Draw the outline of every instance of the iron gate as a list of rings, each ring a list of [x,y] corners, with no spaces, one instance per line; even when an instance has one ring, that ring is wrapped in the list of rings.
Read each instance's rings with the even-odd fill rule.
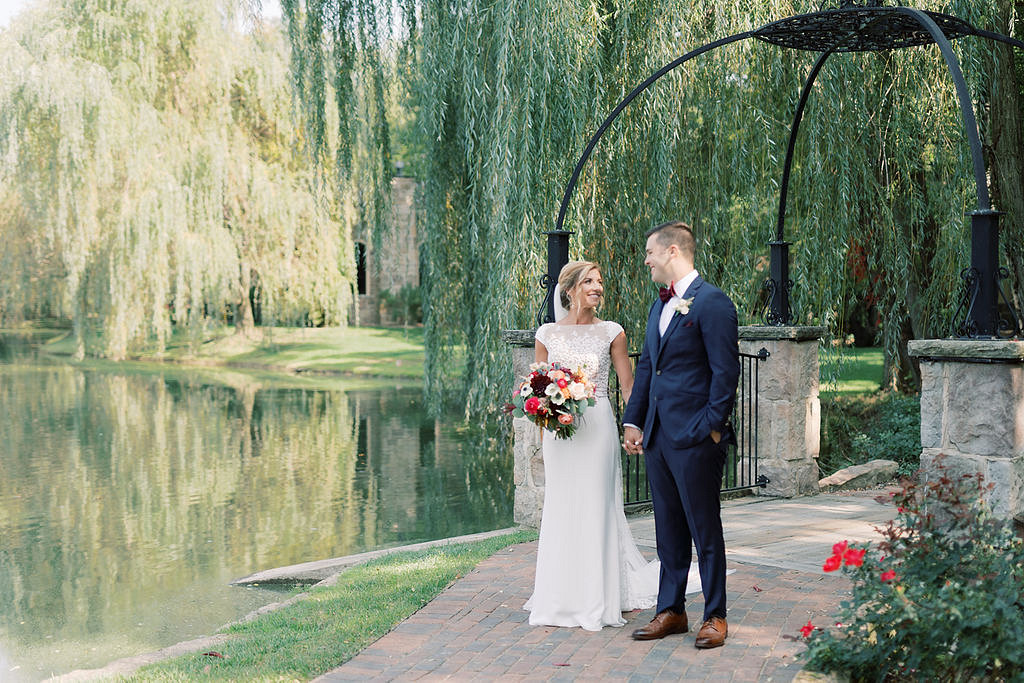
[[[729,446],[721,491],[728,492],[766,486],[769,482],[766,476],[758,474],[757,436],[758,432],[758,387],[759,365],[769,357],[769,352],[764,347],[756,354],[739,353],[741,368],[735,405],[730,420],[736,435],[736,446]],[[651,500],[643,456],[628,454],[622,449],[624,505],[629,506],[649,504]],[[610,373],[615,412],[621,435],[621,412],[623,408],[616,373]],[[635,352],[629,355],[634,366],[640,354]]]

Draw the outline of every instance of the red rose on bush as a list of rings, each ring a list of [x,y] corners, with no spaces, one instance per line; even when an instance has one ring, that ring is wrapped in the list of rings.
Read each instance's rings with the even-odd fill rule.
[[[887,570],[881,574],[880,580],[883,582],[887,582],[895,579],[896,575],[895,570]]]
[[[848,549],[844,555],[844,560],[846,565],[858,567],[862,565],[864,556],[867,551],[864,549]]]
[[[849,548],[846,540],[833,545],[833,555],[828,558],[823,566],[823,570],[827,572],[835,571],[843,565],[858,567],[862,566],[866,549],[861,549]]]

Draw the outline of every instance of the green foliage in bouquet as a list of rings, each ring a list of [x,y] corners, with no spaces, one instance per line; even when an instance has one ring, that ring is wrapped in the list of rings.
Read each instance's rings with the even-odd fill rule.
[[[880,531],[883,541],[842,568],[853,581],[852,599],[843,602],[836,625],[821,629],[808,622],[802,630],[809,649],[802,655],[810,669],[847,675],[852,681],[903,681],[1024,680],[1024,545],[1008,525],[992,517],[983,499],[982,475],[956,475],[940,465],[937,479],[905,481],[901,490],[891,495],[899,516]],[[825,570],[839,569],[847,544],[837,544]]]

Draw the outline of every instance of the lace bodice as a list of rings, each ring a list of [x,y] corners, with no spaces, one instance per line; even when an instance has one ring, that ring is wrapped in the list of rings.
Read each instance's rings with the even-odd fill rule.
[[[549,361],[556,361],[572,369],[581,368],[594,384],[596,397],[608,397],[608,377],[611,364],[610,357],[610,344],[624,329],[618,324],[611,321],[602,321],[588,325],[562,325],[550,323],[541,326],[536,333],[536,338],[547,348]]]

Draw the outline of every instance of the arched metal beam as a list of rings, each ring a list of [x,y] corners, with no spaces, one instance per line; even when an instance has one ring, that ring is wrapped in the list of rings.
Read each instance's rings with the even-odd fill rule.
[[[809,94],[815,80],[824,64],[834,52],[830,50],[821,54],[813,66],[801,92],[791,128],[783,170],[780,192],[780,198],[775,240],[770,243],[769,277],[763,285],[767,295],[765,321],[771,325],[788,325],[792,323],[792,313],[789,297],[792,284],[789,275],[789,243],[784,238],[784,227],[788,189],[792,163],[799,127]]]
[[[629,93],[612,111],[590,139],[574,169],[563,195],[554,230],[546,233],[548,237],[548,270],[541,280],[541,287],[546,290],[544,301],[537,315],[537,324],[554,321],[554,309],[553,294],[559,271],[568,259],[568,236],[573,233],[563,230],[565,217],[572,195],[582,170],[598,142],[620,113],[640,94],[666,74],[693,58],[722,46],[751,37],[753,31],[746,31],[706,44],[687,53],[659,69]]]
[[[599,140],[617,117],[637,96],[666,74],[693,58],[719,47],[748,38],[752,35],[754,31],[746,31],[707,44],[689,52],[661,68],[633,90],[618,104],[601,125],[588,143],[572,174],[564,193],[556,223],[555,230],[562,230],[568,205],[578,179],[585,164]]]
[[[814,64],[801,92],[791,128],[780,188],[780,198],[775,240],[769,243],[769,277],[763,285],[767,294],[764,314],[766,323],[770,325],[792,325],[793,316],[790,304],[790,292],[792,288],[792,282],[789,276],[789,243],[784,238],[784,230],[789,181],[797,136],[805,107],[812,87],[823,65],[839,46],[838,41],[828,49],[824,50]],[[884,17],[877,17],[860,30],[869,31],[876,25],[884,21]]]
[[[970,147],[978,199],[978,210],[971,212],[971,266],[962,273],[965,287],[965,304],[968,310],[964,321],[956,325],[959,336],[998,338],[1002,329],[1009,328],[1015,336],[1020,333],[1020,324],[1012,305],[1001,291],[1000,282],[1004,273],[998,266],[999,250],[998,212],[991,209],[983,151],[972,101],[957,59],[946,36],[928,14],[914,8],[900,7],[897,11],[914,18],[927,30],[939,48],[953,79]],[[976,35],[1024,48],[1021,42],[1003,35],[975,29]],[[998,306],[1000,295],[1005,299],[1013,321],[1001,321]]]
[[[812,86],[825,61],[834,53],[830,50],[821,54],[815,63],[802,89],[792,125],[784,165],[781,186],[778,219],[776,231],[776,241],[782,242],[784,238],[784,226],[789,180],[796,139],[805,106]]]
[[[987,184],[987,176],[979,133],[972,102],[958,60],[952,50],[950,42],[932,18],[923,11],[907,7],[898,7],[896,11],[914,18],[927,30],[938,47],[946,63],[953,81],[960,106],[971,152],[979,210],[990,211],[990,199]]]
[[[971,214],[974,225],[972,236],[972,275],[974,282],[988,281],[991,273],[998,273],[998,214],[991,210],[980,137],[971,99],[958,61],[952,51],[949,40],[933,18],[923,11],[906,7],[897,7],[891,9],[913,19],[926,30],[944,58],[953,80],[971,152],[979,209]],[[760,34],[767,26],[718,40],[695,49],[661,68],[629,93],[613,110],[590,139],[573,172],[564,192],[554,231],[549,232],[548,272],[542,279],[542,287],[547,289],[545,304],[538,313],[538,323],[553,319],[552,294],[558,271],[568,258],[568,233],[563,228],[568,206],[582,170],[597,143],[619,114],[641,93],[666,74],[691,59],[716,48],[753,36],[773,42]],[[784,167],[775,242],[769,243],[772,247],[772,278],[765,283],[771,291],[771,318],[775,324],[787,324],[791,316],[788,309],[788,254],[783,236],[788,185],[797,132],[810,89],[824,63],[837,49],[837,42],[820,56],[803,88],[792,128]],[[979,285],[975,285],[965,326],[975,335],[984,336],[996,334],[998,323],[993,323],[995,307],[991,287],[988,293],[976,291]],[[959,36],[972,34],[1024,49],[1024,42],[999,34],[975,28],[960,21]],[[977,260],[974,255],[984,253],[986,258]],[[976,309],[982,311],[980,317],[973,315]],[[786,265],[784,273],[779,268],[783,261]],[[855,29],[861,32],[866,27],[860,26]],[[980,298],[980,305],[976,307],[974,302]],[[1018,322],[1013,329],[1021,329]]]
[[[1005,35],[992,32],[980,29],[975,29],[975,34],[979,36],[1004,43],[1024,50],[1024,42]]]

